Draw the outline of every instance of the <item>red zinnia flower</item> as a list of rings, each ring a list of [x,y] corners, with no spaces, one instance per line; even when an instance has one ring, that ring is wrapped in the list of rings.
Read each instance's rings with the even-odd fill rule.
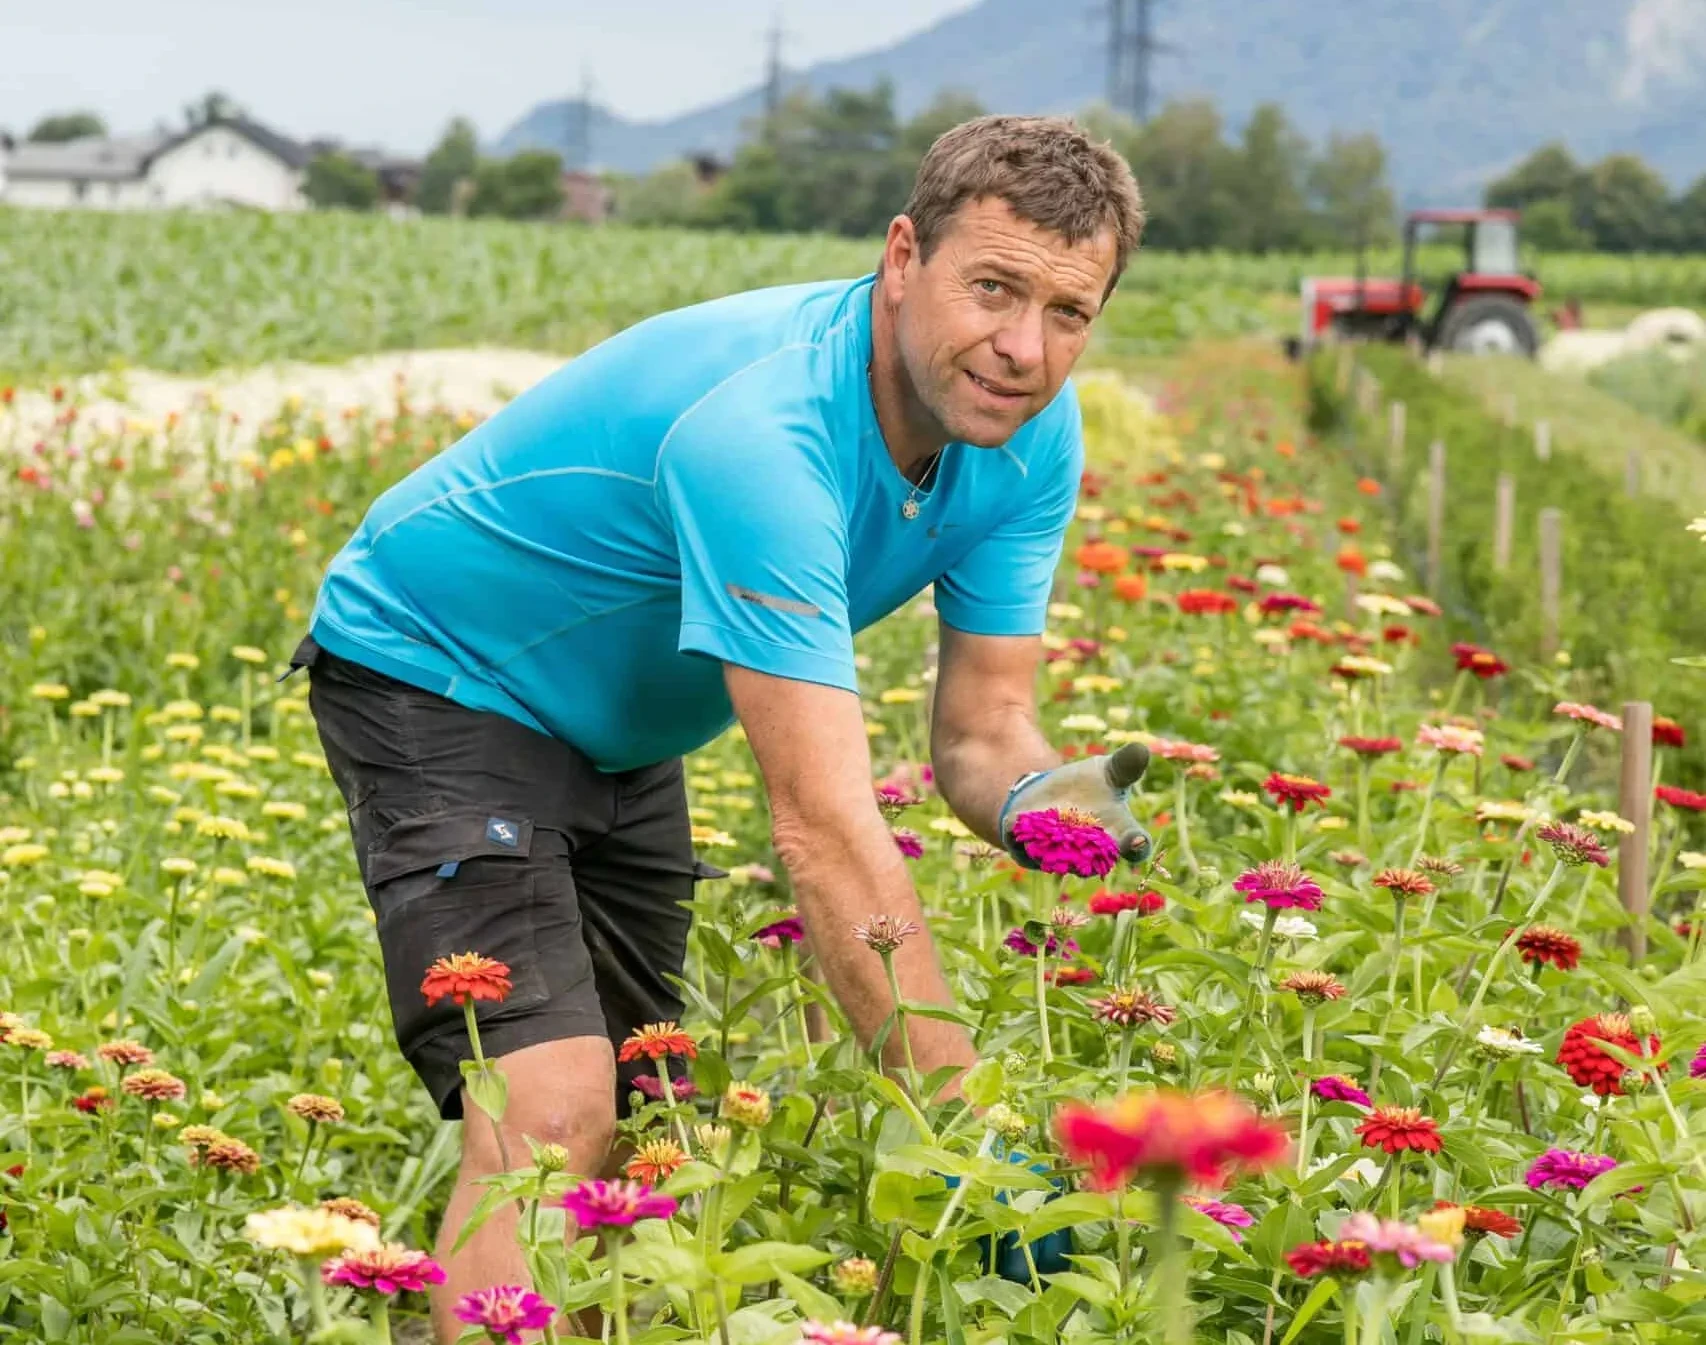
[[[1514,754],[1501,754],[1500,759],[1501,763],[1508,769],[1517,773],[1525,773],[1535,770],[1535,762],[1529,758]]]
[[[1652,725],[1652,741],[1655,745],[1681,748],[1686,745],[1686,737],[1683,728],[1676,720],[1663,716],[1655,716]]]
[[[1208,615],[1224,614],[1237,611],[1238,601],[1230,595],[1216,590],[1183,590],[1176,597],[1176,603],[1180,612],[1185,614]]]
[[[635,1030],[623,1043],[618,1053],[618,1061],[628,1062],[643,1056],[655,1061],[674,1054],[696,1059],[697,1053],[696,1044],[691,1036],[681,1029],[675,1021],[645,1025]]]
[[[473,952],[440,957],[429,968],[420,986],[429,1006],[449,995],[457,1005],[464,1005],[468,1000],[502,1002],[511,991],[510,970],[506,964]]]
[[[1388,868],[1376,873],[1372,879],[1373,886],[1384,888],[1404,897],[1424,896],[1434,891],[1433,883],[1422,874],[1413,870],[1397,868]]]
[[[1354,1132],[1362,1136],[1365,1147],[1383,1148],[1389,1155],[1409,1150],[1419,1152],[1438,1153],[1443,1145],[1435,1120],[1422,1115],[1420,1109],[1378,1105]]]
[[[1264,614],[1271,614],[1296,611],[1314,615],[1322,615],[1322,609],[1319,604],[1301,595],[1286,593],[1272,593],[1261,598],[1258,605],[1260,611]]]
[[[1407,626],[1400,624],[1390,624],[1383,627],[1382,634],[1382,641],[1390,644],[1407,643],[1419,643],[1419,637]]]
[[[1404,744],[1397,737],[1373,737],[1345,736],[1338,740],[1339,745],[1362,756],[1373,757],[1400,751]]]
[[[1337,1241],[1323,1240],[1294,1248],[1285,1254],[1286,1261],[1295,1274],[1307,1278],[1322,1274],[1329,1274],[1339,1278],[1366,1273],[1371,1265],[1366,1244],[1358,1241]]]
[[[1517,1219],[1503,1212],[1486,1207],[1468,1205],[1462,1207],[1465,1215],[1464,1229],[1466,1233],[1489,1234],[1509,1239],[1520,1234],[1523,1226]],[[1455,1208],[1452,1202],[1437,1200],[1435,1209]]]
[[[1550,962],[1561,971],[1573,971],[1579,963],[1581,948],[1580,942],[1565,931],[1556,927],[1542,924],[1529,927],[1517,939],[1515,947],[1523,959],[1538,966]]]
[[[1424,596],[1418,595],[1404,595],[1401,600],[1416,614],[1437,617],[1442,616],[1442,608],[1432,600]]]
[[[1612,1013],[1580,1020],[1567,1029],[1555,1060],[1563,1066],[1577,1085],[1590,1088],[1600,1096],[1624,1094],[1621,1081],[1628,1067],[1600,1049],[1596,1042],[1606,1042],[1632,1054],[1641,1054],[1641,1046],[1628,1015]],[[1661,1038],[1652,1033],[1647,1040],[1647,1053],[1657,1053]]]
[[[1674,807],[1695,812],[1706,811],[1706,794],[1698,793],[1673,786],[1661,784],[1655,788],[1655,796],[1662,801]]]
[[[1483,679],[1489,679],[1507,672],[1509,667],[1490,651],[1465,641],[1452,644],[1450,651],[1454,658],[1457,670],[1470,672]]]
[[[1158,892],[1151,890],[1140,892],[1110,892],[1104,889],[1093,894],[1088,903],[1091,913],[1099,915],[1118,915],[1121,911],[1135,909],[1142,915],[1154,914],[1165,906],[1165,897]]]
[[[1331,795],[1331,788],[1307,776],[1274,772],[1264,781],[1263,788],[1274,800],[1277,806],[1289,806],[1295,811],[1302,812],[1312,802],[1319,802]]]
[[[1135,1175],[1151,1172],[1169,1183],[1187,1182],[1218,1189],[1234,1170],[1258,1171],[1283,1160],[1289,1141],[1284,1129],[1260,1116],[1234,1094],[1218,1091],[1190,1094],[1169,1090],[1127,1093],[1104,1108],[1074,1101],[1061,1105],[1054,1118],[1054,1133],[1069,1160],[1090,1167],[1090,1185],[1104,1191],[1123,1185]]]

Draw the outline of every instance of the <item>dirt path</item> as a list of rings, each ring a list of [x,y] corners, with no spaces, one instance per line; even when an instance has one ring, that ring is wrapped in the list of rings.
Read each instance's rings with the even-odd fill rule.
[[[75,380],[67,389],[79,406],[78,416],[85,429],[121,429],[126,420],[158,422],[172,412],[186,413],[215,396],[221,410],[238,415],[234,446],[243,444],[257,426],[276,415],[293,395],[305,406],[334,414],[353,406],[381,407],[393,403],[400,377],[414,403],[436,403],[485,415],[562,366],[565,356],[524,350],[483,348],[400,352],[364,357],[338,365],[284,363],[190,378],[139,370],[117,375],[90,375]],[[48,389],[19,390],[10,411],[15,420],[15,442],[26,445],[43,435],[63,407],[55,404]],[[0,409],[0,426],[7,418]]]

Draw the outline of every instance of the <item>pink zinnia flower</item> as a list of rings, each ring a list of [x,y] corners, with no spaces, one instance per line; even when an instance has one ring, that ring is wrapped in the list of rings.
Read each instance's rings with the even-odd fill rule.
[[[1044,872],[1092,877],[1105,876],[1119,861],[1119,842],[1093,818],[1070,808],[1035,811],[1020,814],[1012,824],[1013,838],[1026,855]]]
[[[1591,863],[1603,868],[1609,866],[1610,858],[1603,844],[1594,833],[1576,823],[1560,823],[1554,822],[1539,827],[1536,832],[1537,837],[1551,845],[1562,864],[1577,866]]]
[[[631,1083],[634,1088],[652,1101],[662,1101],[662,1083],[652,1072],[636,1076]],[[695,1084],[690,1078],[671,1078],[671,1089],[675,1101],[683,1101],[694,1096],[698,1092]]]
[[[1706,1078],[1706,1043],[1703,1043],[1698,1049],[1690,1064],[1690,1078]]]
[[[1017,953],[1029,957],[1034,957],[1039,950],[1037,945],[1028,938],[1022,928],[1013,928],[1004,940],[1004,946]],[[1047,937],[1043,950],[1048,955],[1052,956],[1063,953],[1067,956],[1075,955],[1079,950],[1079,944],[1071,937],[1059,938],[1052,931]]]
[[[1259,610],[1265,614],[1292,612],[1300,612],[1312,615],[1321,615],[1323,609],[1315,602],[1300,595],[1288,593],[1272,593],[1263,597],[1258,604]]]
[[[1213,763],[1220,759],[1219,752],[1213,747],[1177,740],[1160,738],[1145,741],[1153,757],[1162,759],[1179,760],[1195,763]]]
[[[1246,904],[1260,901],[1275,909],[1296,908],[1310,910],[1319,910],[1324,898],[1323,890],[1297,866],[1277,860],[1267,860],[1240,876],[1233,884],[1234,889],[1245,894]]]
[[[345,1286],[379,1295],[389,1296],[404,1292],[424,1293],[427,1285],[444,1283],[446,1278],[444,1269],[428,1254],[393,1243],[388,1243],[377,1249],[347,1252],[321,1264],[321,1275],[326,1284]]]
[[[1586,704],[1567,701],[1561,701],[1554,708],[1554,713],[1577,720],[1620,732],[1622,728],[1622,721],[1618,716]]]
[[[1242,1234],[1237,1230],[1253,1226],[1254,1218],[1244,1207],[1234,1204],[1220,1202],[1194,1195],[1181,1196],[1182,1202],[1190,1206],[1229,1230],[1234,1242],[1242,1242]]]
[[[803,940],[805,931],[802,921],[796,916],[785,916],[762,927],[754,933],[753,937],[761,944],[772,949],[779,949],[785,941],[795,945]]]
[[[670,1218],[676,1211],[678,1203],[673,1197],[654,1193],[649,1186],[635,1181],[609,1181],[594,1179],[583,1182],[560,1197],[557,1203],[571,1215],[581,1229],[608,1226],[628,1226],[640,1220]]]
[[[454,1315],[461,1321],[483,1328],[493,1341],[501,1341],[508,1345],[522,1345],[520,1331],[538,1331],[552,1321],[558,1311],[539,1295],[521,1286],[503,1285],[466,1294],[455,1304]]]
[[[903,1337],[875,1325],[862,1327],[849,1322],[822,1323],[808,1320],[802,1326],[798,1345],[902,1345]]]
[[[1340,1241],[1362,1242],[1371,1256],[1392,1255],[1405,1269],[1413,1269],[1423,1261],[1448,1262],[1455,1260],[1455,1250],[1447,1244],[1434,1241],[1416,1228],[1397,1220],[1382,1220],[1366,1212],[1358,1212],[1348,1217],[1339,1228]]]
[[[1344,1075],[1329,1075],[1314,1080],[1310,1085],[1312,1093],[1317,1097],[1329,1101],[1343,1101],[1366,1107],[1372,1104],[1368,1094],[1355,1084],[1354,1080]]]
[[[1416,740],[1419,745],[1433,748],[1445,754],[1466,754],[1480,757],[1484,750],[1484,736],[1479,730],[1451,725],[1423,725],[1419,726]]]
[[[1617,1161],[1612,1157],[1556,1148],[1550,1148],[1531,1164],[1525,1175],[1525,1181],[1531,1188],[1540,1189],[1546,1186],[1558,1186],[1581,1190],[1595,1177],[1617,1166]]]

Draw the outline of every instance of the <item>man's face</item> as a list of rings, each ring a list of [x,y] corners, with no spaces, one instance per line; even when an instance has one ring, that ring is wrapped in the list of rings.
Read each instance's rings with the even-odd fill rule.
[[[902,362],[921,402],[952,440],[989,448],[1003,444],[1056,396],[1085,346],[1115,266],[1116,242],[1112,228],[1077,244],[1018,217],[1003,200],[988,198],[963,206],[950,221],[927,263],[921,261],[909,221],[902,217],[890,228],[883,277],[886,295],[896,306],[896,326]]]

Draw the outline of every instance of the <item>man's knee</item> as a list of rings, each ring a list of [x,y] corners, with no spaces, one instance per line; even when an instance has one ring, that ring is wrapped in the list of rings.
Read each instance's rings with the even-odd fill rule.
[[[506,1076],[508,1093],[502,1124],[510,1164],[519,1167],[531,1162],[527,1141],[560,1145],[570,1153],[570,1171],[595,1172],[614,1141],[616,1121],[614,1057],[608,1042],[597,1038],[573,1038],[527,1047],[492,1061]],[[494,1130],[464,1093],[463,1163],[490,1172],[502,1167],[502,1159]]]

